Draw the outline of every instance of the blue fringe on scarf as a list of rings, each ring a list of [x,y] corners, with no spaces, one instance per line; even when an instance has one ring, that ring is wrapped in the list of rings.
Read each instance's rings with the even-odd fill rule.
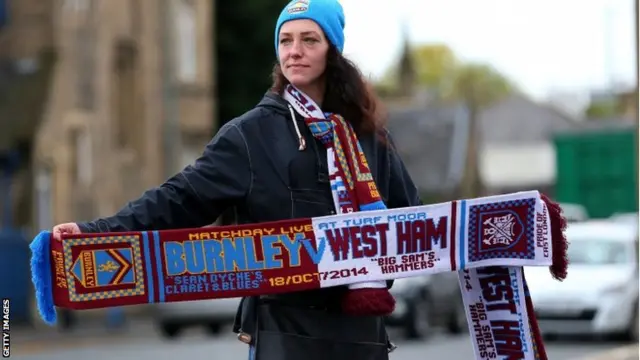
[[[41,231],[34,239],[30,245],[31,253],[32,251],[31,264],[32,282],[35,288],[36,300],[37,305],[41,318],[49,325],[53,326],[56,322],[56,311],[53,300],[52,278],[50,258],[50,249],[51,233],[47,231]]]

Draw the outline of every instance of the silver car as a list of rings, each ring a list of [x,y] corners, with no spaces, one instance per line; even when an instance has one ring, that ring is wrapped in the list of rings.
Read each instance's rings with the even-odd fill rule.
[[[525,268],[525,273],[541,330],[546,335],[622,335],[633,341],[638,342],[638,239],[637,226],[620,222],[596,220],[570,224],[567,228],[566,235],[569,242],[569,266],[567,278],[561,282],[552,279],[548,269],[544,267],[535,267]]]

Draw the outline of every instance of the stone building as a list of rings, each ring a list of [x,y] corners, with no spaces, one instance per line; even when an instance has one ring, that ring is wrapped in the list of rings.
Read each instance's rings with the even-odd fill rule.
[[[115,212],[129,200],[136,198],[146,189],[160,184],[171,174],[195,158],[212,136],[214,127],[212,52],[213,0],[65,0],[56,2],[51,10],[52,22],[52,44],[58,58],[52,72],[51,84],[33,149],[32,167],[35,174],[33,215],[35,229],[46,229],[57,223],[86,220]]]

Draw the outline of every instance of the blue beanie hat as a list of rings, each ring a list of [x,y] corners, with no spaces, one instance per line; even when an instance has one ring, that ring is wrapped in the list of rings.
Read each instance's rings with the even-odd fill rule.
[[[278,19],[275,31],[275,42],[276,54],[278,53],[279,33],[281,26],[287,21],[299,19],[309,19],[314,21],[320,26],[328,40],[337,48],[339,52],[342,52],[344,47],[344,33],[345,19],[343,9],[340,3],[336,0],[293,0],[283,9]]]

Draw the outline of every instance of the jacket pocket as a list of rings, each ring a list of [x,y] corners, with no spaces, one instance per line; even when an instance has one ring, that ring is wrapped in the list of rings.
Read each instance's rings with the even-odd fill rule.
[[[291,199],[291,218],[297,218],[314,217],[331,215],[335,214],[335,210],[330,190],[325,191],[314,189],[290,189]]]

